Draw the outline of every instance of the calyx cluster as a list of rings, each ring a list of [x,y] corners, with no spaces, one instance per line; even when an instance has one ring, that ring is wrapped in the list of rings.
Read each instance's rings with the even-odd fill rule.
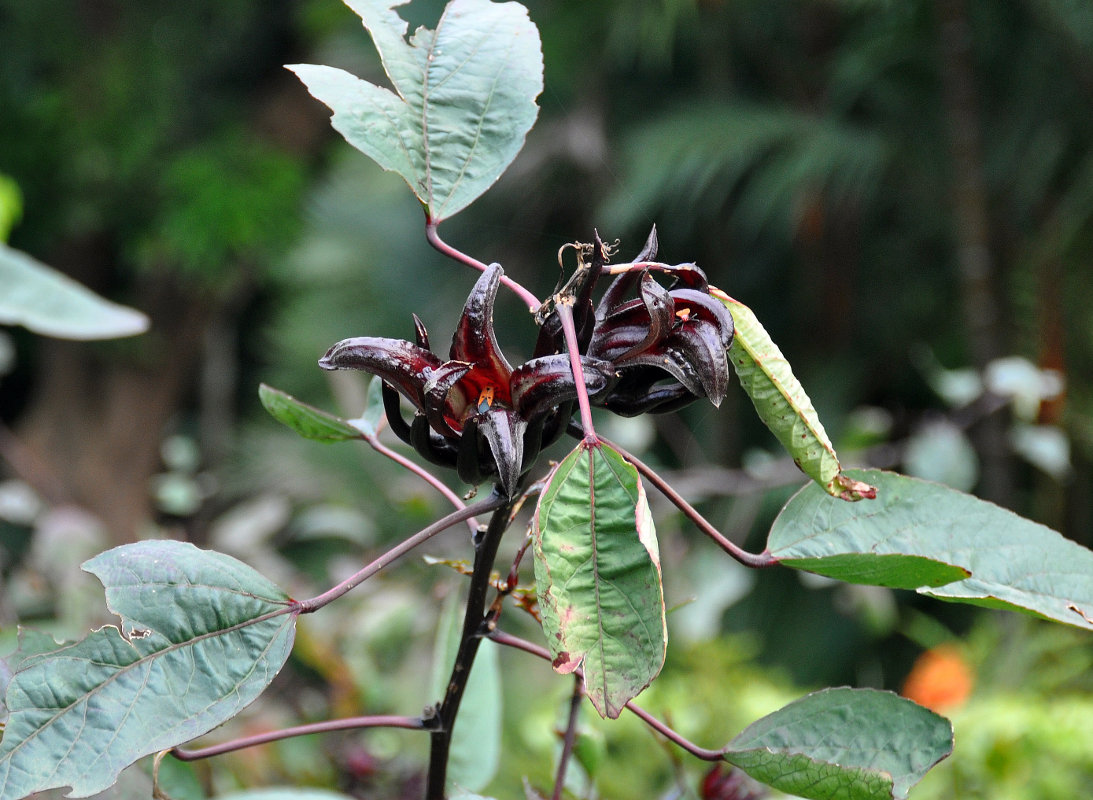
[[[733,319],[724,305],[710,295],[705,274],[693,264],[671,266],[653,262],[657,245],[654,230],[641,253],[629,264],[607,267],[608,249],[597,236],[594,244],[578,247],[578,268],[535,316],[541,327],[533,358],[513,368],[497,343],[493,322],[494,305],[503,270],[493,263],[479,277],[464,306],[445,361],[432,351],[424,323],[414,314],[415,341],[373,337],[348,338],[337,343],[318,361],[323,369],[359,369],[382,379],[385,411],[392,430],[431,463],[455,468],[463,481],[474,485],[494,476],[508,495],[516,494],[522,476],[532,467],[541,449],[557,440],[570,424],[578,392],[557,309],[559,302],[572,305],[584,387],[592,404],[626,416],[675,410],[702,396],[719,406],[727,388],[730,373],[726,353],[733,336]],[[590,299],[599,277],[606,272],[618,273],[596,306]],[[400,410],[400,393],[415,407],[414,418],[407,423]],[[665,289],[653,276],[654,272],[674,278],[674,286]]]

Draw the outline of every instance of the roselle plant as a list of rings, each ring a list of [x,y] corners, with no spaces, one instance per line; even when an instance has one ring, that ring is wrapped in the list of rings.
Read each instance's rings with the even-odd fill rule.
[[[394,92],[325,65],[292,67],[314,96],[333,109],[333,125],[353,146],[405,179],[425,209],[425,236],[437,250],[478,273],[445,354],[419,318],[412,317],[413,341],[359,336],[338,342],[318,361],[321,368],[361,370],[374,376],[369,407],[360,419],[344,420],[263,385],[259,396],[272,415],[305,437],[325,442],[363,441],[441,490],[455,508],[315,598],[295,599],[239,560],[177,541],[146,541],[111,549],[83,565],[104,584],[108,606],[122,621],[69,644],[24,631],[17,651],[0,662],[0,800],[14,800],[57,786],[83,797],[112,786],[121,770],[147,755],[193,760],[306,733],[387,726],[430,738],[425,798],[479,797],[449,782],[454,727],[483,639],[546,660],[575,683],[553,794],[558,799],[576,740],[576,711],[585,697],[604,718],[631,713],[692,757],[722,765],[705,784],[741,787],[737,770],[783,791],[809,798],[904,798],[925,772],[952,752],[952,727],[946,719],[892,692],[837,687],[807,695],[751,725],[724,746],[693,744],[635,702],[663,665],[668,639],[658,546],[645,488],[651,485],[679,507],[695,528],[746,567],[799,569],[849,582],[913,590],[947,600],[1018,610],[1083,628],[1093,628],[1093,553],[1038,524],[954,490],[888,472],[843,470],[815,410],[785,359],[748,308],[708,282],[697,265],[659,262],[655,232],[630,262],[602,241],[562,244],[559,260],[572,249],[577,263],[544,302],[493,265],[456,250],[439,237],[439,225],[485,192],[514,159],[536,117],[543,67],[537,30],[520,4],[451,0],[435,30],[418,29],[409,39],[395,0],[347,0],[371,34]],[[269,685],[290,654],[299,615],[335,612],[337,599],[431,538],[465,522],[473,532],[465,601],[452,638],[450,671],[433,696],[423,690],[421,713],[336,719],[192,749],[186,745],[239,713]],[[596,433],[591,408],[626,416],[670,412],[692,402],[721,403],[734,374],[760,416],[810,480],[780,511],[762,553],[746,553],[709,523],[640,458]],[[532,358],[513,366],[495,335],[492,308],[500,290],[516,292],[539,332]],[[534,502],[530,532],[494,577],[500,542]],[[506,631],[506,618],[528,612],[542,624],[542,641],[527,641]],[[570,436],[576,445],[555,465],[542,459],[542,449]],[[421,458],[411,459],[380,441],[384,423]],[[439,477],[451,469],[471,492],[462,500]],[[535,590],[519,584],[529,559]]]

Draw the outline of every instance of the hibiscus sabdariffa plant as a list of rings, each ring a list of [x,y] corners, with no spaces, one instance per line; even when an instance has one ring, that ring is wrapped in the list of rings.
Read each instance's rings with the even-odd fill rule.
[[[333,112],[333,125],[350,144],[403,177],[423,204],[427,240],[457,265],[478,271],[445,357],[435,352],[425,325],[414,315],[414,341],[362,336],[337,342],[318,362],[323,369],[358,369],[376,376],[366,414],[349,422],[263,385],[260,399],[275,417],[308,438],[326,442],[362,441],[433,485],[452,504],[452,512],[374,557],[347,579],[314,597],[297,600],[238,560],[180,542],[140,542],[103,553],[83,565],[105,585],[108,605],[122,620],[71,644],[25,633],[16,652],[0,660],[0,800],[14,800],[61,785],[84,797],[113,785],[121,769],[146,755],[194,760],[306,733],[388,727],[430,737],[424,797],[482,798],[497,765],[489,758],[463,759],[453,775],[453,742],[475,754],[479,741],[498,741],[497,730],[468,721],[454,729],[483,640],[544,659],[573,681],[572,702],[549,796],[562,798],[584,697],[606,718],[631,713],[699,761],[712,762],[702,793],[749,793],[741,773],[803,798],[903,799],[926,771],[952,751],[949,720],[890,692],[846,687],[814,692],[761,719],[718,748],[695,744],[635,702],[660,671],[668,644],[659,550],[645,484],[671,499],[696,529],[745,566],[798,568],[846,581],[915,590],[944,599],[1010,609],[1093,629],[1093,553],[1034,522],[945,487],[877,470],[844,471],[807,395],[751,310],[710,283],[697,265],[658,263],[655,230],[635,259],[621,263],[600,239],[561,246],[576,253],[576,266],[544,301],[492,265],[450,247],[438,227],[486,191],[514,158],[536,116],[543,67],[537,29],[517,2],[451,0],[435,30],[408,31],[392,0],[347,0],[373,38],[392,86],[384,89],[334,68],[299,64],[291,69]],[[298,615],[319,612],[429,539],[465,522],[472,530],[465,600],[451,660],[437,697],[422,691],[421,712],[335,719],[192,748],[184,746],[234,716],[267,687],[291,653]],[[745,553],[638,457],[596,434],[592,407],[625,416],[672,412],[703,397],[717,407],[729,391],[732,374],[810,482],[781,509],[762,553]],[[513,367],[493,329],[494,302],[501,289],[517,293],[540,332],[531,359]],[[516,544],[508,569],[493,577],[502,538],[533,504],[529,533]],[[515,637],[504,624],[512,610],[531,613],[542,626],[540,642]],[[461,497],[419,459],[491,490]],[[576,443],[556,464],[541,458],[541,450],[569,437]],[[380,439],[383,421],[419,458],[407,456]],[[534,589],[518,582],[529,558],[535,576]]]
[[[363,337],[341,340],[318,361],[324,369],[359,369],[381,378],[385,413],[392,430],[433,464],[456,468],[461,480],[476,486],[492,475],[510,497],[516,494],[522,477],[532,468],[542,448],[553,443],[565,432],[582,389],[589,403],[626,415],[675,410],[702,396],[719,406],[730,379],[726,352],[733,339],[733,319],[723,303],[711,297],[705,275],[694,265],[671,266],[649,262],[656,250],[655,230],[641,255],[621,268],[608,267],[606,246],[598,239],[590,246],[575,245],[580,258],[573,278],[534,314],[541,331],[533,358],[513,369],[496,341],[492,313],[503,270],[497,263],[484,268],[464,307],[445,362],[430,350],[427,328],[414,314],[416,341]],[[601,273],[619,272],[593,313],[590,296]],[[684,286],[669,291],[649,274],[652,268],[683,280]],[[567,351],[561,314],[573,314],[573,352]],[[398,408],[398,392],[415,406],[414,420],[407,424]],[[587,250],[593,254],[590,265],[582,258]],[[628,296],[637,287],[640,297]],[[579,367],[570,360],[576,352]]]

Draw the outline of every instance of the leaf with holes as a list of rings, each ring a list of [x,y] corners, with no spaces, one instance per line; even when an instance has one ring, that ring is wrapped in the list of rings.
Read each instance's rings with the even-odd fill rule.
[[[1021,611],[1093,630],[1093,552],[1049,529],[988,502],[941,485],[888,472],[854,470],[852,476],[877,486],[877,500],[853,505],[833,501],[812,485],[806,486],[787,503],[775,521],[768,540],[769,552],[785,565],[853,582],[911,589],[946,600]],[[885,563],[907,567],[906,573],[884,567]]]
[[[407,24],[394,9],[408,0],[346,0],[370,32],[394,91],[364,81],[347,72],[329,66],[301,65],[290,66],[310,92],[333,111],[332,125],[353,146],[385,168],[402,176],[426,208],[433,223],[454,216],[489,188],[515,158],[538,114],[536,99],[542,90],[543,63],[538,31],[522,6],[514,2],[496,3],[486,0],[451,0],[434,30],[419,27],[407,41]]]
[[[812,800],[902,800],[926,772],[952,752],[953,734],[950,721],[896,694],[868,689],[836,688],[812,693],[753,723],[730,742],[722,752],[724,759],[757,779],[781,791]]]
[[[583,666],[586,691],[600,715],[613,718],[657,676],[664,662],[667,637],[658,547],[645,493],[637,469],[606,444],[581,442],[553,471],[539,501],[534,520],[534,566],[542,620],[556,670],[566,675]]]
[[[104,583],[108,607],[121,618],[121,627],[108,626],[91,633],[85,639],[21,659],[9,683],[6,698],[9,716],[0,745],[0,800],[14,800],[51,788],[70,786],[74,797],[85,797],[112,786],[121,771],[141,757],[185,743],[230,719],[256,698],[283,666],[293,643],[296,617],[294,600],[248,566],[228,556],[172,541],[147,541],[115,548],[86,562],[84,567]]]
[[[285,392],[273,388],[261,383],[259,390],[259,397],[264,407],[273,417],[306,438],[329,443],[364,438],[366,433],[349,422],[298,400]]]
[[[749,396],[760,417],[805,474],[818,483],[827,493],[845,500],[857,500],[874,497],[873,487],[854,480],[843,472],[836,452],[805,390],[792,371],[788,362],[750,308],[730,297],[720,290],[711,288],[710,294],[722,301],[730,311],[734,320],[735,334],[729,353],[729,358],[745,391]]]

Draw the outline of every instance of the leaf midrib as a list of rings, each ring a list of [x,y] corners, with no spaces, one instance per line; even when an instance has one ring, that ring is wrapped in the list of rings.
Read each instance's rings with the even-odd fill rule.
[[[76,698],[73,702],[61,709],[25,738],[14,746],[2,760],[11,761],[11,757],[27,744],[35,739],[73,709],[86,702],[90,696],[98,692],[122,675],[130,674],[131,670],[146,662],[187,647],[193,646],[206,639],[218,636],[228,635],[246,627],[264,622],[272,618],[297,611],[296,606],[287,606],[235,624],[224,629],[206,632],[184,642],[171,642],[168,646],[145,655],[126,665],[103,665],[107,666],[121,666],[117,671],[88,691]],[[116,625],[108,625],[103,628],[116,630],[123,641],[135,648],[130,638],[126,636],[122,628]],[[57,656],[63,650],[74,648],[87,639],[64,646],[47,654],[52,658]],[[13,674],[12,681],[22,672],[38,663],[33,662],[28,666],[23,666]],[[10,718],[21,711],[9,709],[9,728]],[[264,649],[268,650],[269,644],[281,634],[278,632],[266,645]],[[164,636],[156,630],[157,635]]]

